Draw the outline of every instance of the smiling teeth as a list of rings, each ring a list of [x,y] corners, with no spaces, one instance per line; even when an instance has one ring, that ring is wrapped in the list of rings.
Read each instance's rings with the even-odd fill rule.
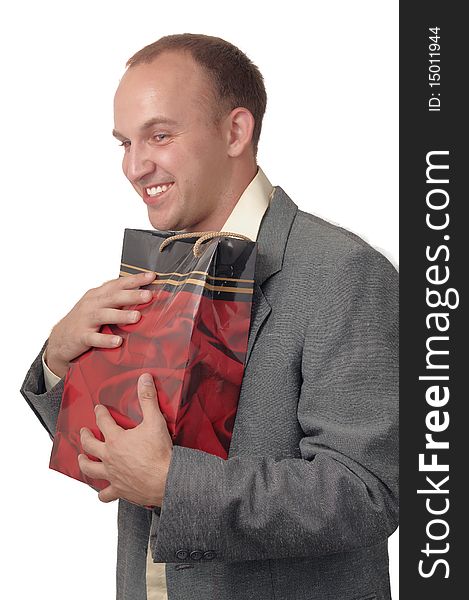
[[[171,187],[172,183],[169,184],[155,187],[147,188],[146,189],[147,194],[151,197],[153,197],[159,194],[164,192]]]

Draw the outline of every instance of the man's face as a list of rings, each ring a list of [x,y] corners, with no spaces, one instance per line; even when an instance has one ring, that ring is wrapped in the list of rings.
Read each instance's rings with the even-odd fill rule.
[[[217,217],[223,204],[224,186],[230,168],[225,134],[223,128],[219,131],[211,124],[212,97],[210,83],[205,73],[193,60],[191,56],[184,53],[165,52],[149,64],[143,64],[132,67],[125,73],[116,92],[114,104],[115,136],[124,144],[123,172],[147,205],[148,215],[152,226],[161,230],[195,230],[217,229],[224,224]],[[167,191],[161,191],[158,186],[168,185]]]

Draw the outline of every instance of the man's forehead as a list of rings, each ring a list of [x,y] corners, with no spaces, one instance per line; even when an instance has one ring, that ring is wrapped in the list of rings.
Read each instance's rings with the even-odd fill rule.
[[[132,66],[126,71],[116,91],[114,101],[115,113],[138,116],[141,126],[149,119],[155,119],[161,114],[161,124],[167,123],[174,116],[166,113],[177,111],[182,99],[180,92],[181,81],[186,78],[181,70],[177,68],[172,57],[168,57],[168,61],[162,60],[166,57],[160,57],[149,63],[145,63]],[[187,85],[186,89],[188,97],[194,89],[192,85]]]

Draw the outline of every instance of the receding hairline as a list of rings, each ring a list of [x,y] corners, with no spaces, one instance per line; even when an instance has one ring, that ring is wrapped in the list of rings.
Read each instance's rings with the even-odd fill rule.
[[[187,48],[163,48],[155,54],[147,57],[134,60],[131,58],[126,62],[126,66],[127,70],[136,67],[140,65],[146,65],[150,64],[154,62],[164,55],[187,56],[195,63],[200,67],[203,66],[199,63],[198,63],[191,51]]]

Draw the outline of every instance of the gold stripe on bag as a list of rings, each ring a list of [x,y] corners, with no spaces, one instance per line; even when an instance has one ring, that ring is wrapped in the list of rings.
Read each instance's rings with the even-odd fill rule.
[[[160,276],[176,275],[177,276],[186,276],[194,274],[197,275],[197,274],[204,275],[209,278],[213,280],[226,281],[230,281],[244,283],[254,283],[254,279],[241,279],[225,277],[218,277],[210,275],[206,272],[200,271],[195,270],[184,273],[174,272],[163,272],[153,271],[149,269],[145,269],[137,266],[125,263],[121,263],[121,266],[126,267],[137,270],[143,272],[153,272]],[[132,273],[128,273],[124,271],[121,271],[121,274],[135,275]]]
[[[179,286],[187,284],[191,284],[199,286],[212,291],[229,292],[244,294],[253,294],[253,289],[249,288],[238,287],[218,286],[212,285],[207,282],[201,280],[190,278],[185,278],[187,279],[177,281],[169,279],[164,279],[156,280],[146,285],[163,285],[167,284],[175,286]],[[134,275],[131,273],[127,273],[121,270],[120,275],[127,276]]]

